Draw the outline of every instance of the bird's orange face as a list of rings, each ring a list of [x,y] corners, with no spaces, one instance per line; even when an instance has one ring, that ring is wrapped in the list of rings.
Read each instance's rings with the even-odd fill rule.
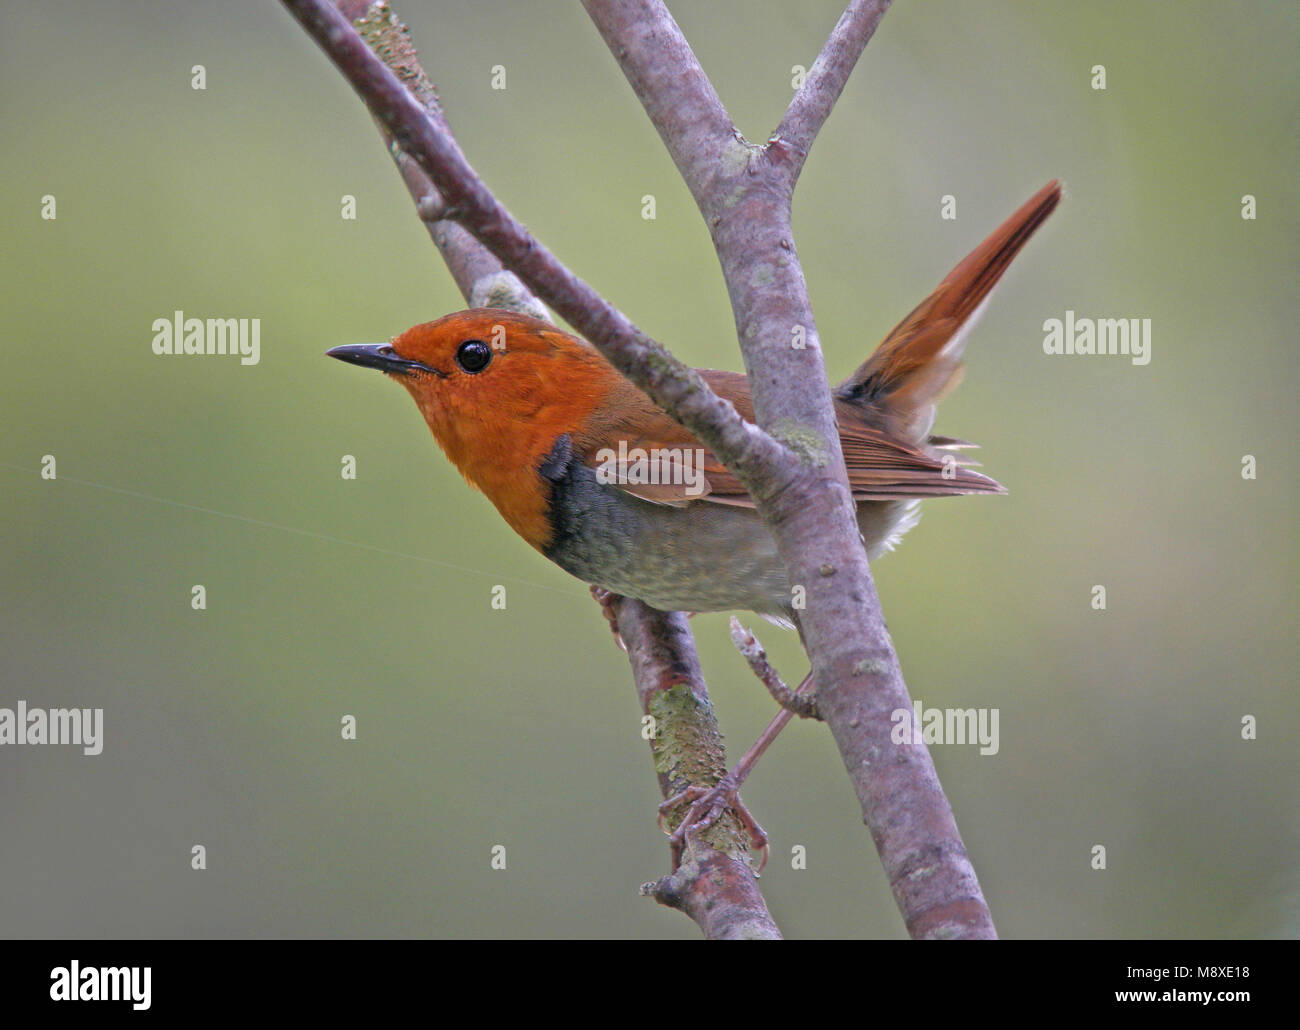
[[[441,448],[471,484],[485,493],[516,531],[537,548],[549,543],[550,528],[546,518],[546,487],[536,472],[561,435],[581,426],[623,379],[595,350],[553,326],[500,309],[474,309],[415,326],[383,346],[340,347],[331,352],[338,358],[381,370],[407,388]]]

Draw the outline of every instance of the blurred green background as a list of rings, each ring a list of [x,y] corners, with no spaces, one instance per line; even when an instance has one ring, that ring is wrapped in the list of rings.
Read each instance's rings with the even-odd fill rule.
[[[378,339],[462,306],[359,100],[277,3],[47,2],[4,3],[0,34],[4,209],[0,471],[0,703],[105,708],[104,754],[54,747],[0,749],[0,933],[6,936],[698,936],[688,920],[637,896],[638,885],[667,871],[667,847],[652,818],[658,798],[629,673],[586,589],[528,549],[440,455],[404,392],[324,357],[327,346]],[[1294,4],[899,2],[887,16],[813,151],[795,203],[796,232],[832,374],[840,378],[995,225],[1049,178],[1065,179],[1068,199],[1016,264],[970,343],[966,381],[942,406],[936,430],[971,438],[1009,497],[932,500],[900,551],[877,563],[878,586],[913,695],[928,705],[1001,709],[1001,752],[937,746],[933,753],[1002,934],[1009,937],[1296,936],[1300,931],[1296,598],[1295,355],[1297,12]],[[740,368],[731,317],[706,231],[654,132],[577,3],[399,2],[464,150],[505,203],[569,264],[649,331],[695,365]],[[900,921],[829,735],[818,725],[792,726],[744,791],[775,849],[762,885],[777,921],[791,937],[903,936]],[[764,140],[789,100],[792,64],[810,65],[842,5],[709,2],[670,5],[743,133]],[[774,708],[728,643],[723,614],[693,622],[724,732],[739,754]],[[262,362],[153,356],[151,322],[172,313],[262,319]],[[1153,319],[1153,361],[1044,356],[1041,323],[1065,313]],[[755,628],[789,680],[805,671],[794,636],[760,622]],[[1092,585],[1108,587],[1108,611],[1090,609]],[[342,715],[357,716],[359,739],[340,740]],[[341,455],[358,457],[359,479],[340,478]],[[59,479],[39,478],[43,454],[57,456]],[[957,196],[958,219],[939,219],[942,195]],[[194,583],[207,586],[208,610],[190,610]],[[192,845],[207,847],[208,870],[190,870]],[[489,868],[492,845],[507,846],[507,870]],[[1258,480],[1241,479],[1242,455],[1257,456]],[[1240,218],[1242,195],[1257,196],[1258,219]],[[1089,868],[1094,844],[1107,846],[1108,869]],[[489,607],[493,585],[507,586],[507,610]],[[1089,88],[1094,64],[1106,65],[1107,90]],[[357,197],[357,220],[340,218],[342,195]],[[656,195],[657,220],[641,219],[642,195]],[[57,197],[57,220],[39,217],[43,195]],[[1258,740],[1240,739],[1245,714],[1258,719]],[[207,90],[191,89],[192,65],[206,66]],[[807,869],[791,869],[792,846],[807,848]]]

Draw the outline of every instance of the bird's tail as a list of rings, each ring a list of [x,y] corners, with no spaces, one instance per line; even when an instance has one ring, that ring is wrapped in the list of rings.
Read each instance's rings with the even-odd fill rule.
[[[962,441],[928,437],[938,400],[960,380],[964,343],[991,291],[1021,248],[1056,207],[1062,194],[1059,182],[1054,180],[1037,192],[954,269],[933,292],[892,330],[867,361],[835,390],[839,399],[861,407],[869,421],[896,438],[912,443],[943,447],[962,446]]]

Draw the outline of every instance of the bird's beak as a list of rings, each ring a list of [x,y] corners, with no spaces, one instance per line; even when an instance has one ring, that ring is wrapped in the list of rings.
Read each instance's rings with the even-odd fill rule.
[[[326,352],[328,356],[360,366],[377,369],[386,373],[409,376],[421,371],[443,376],[440,372],[420,362],[404,358],[397,354],[389,344],[356,344],[335,347]]]

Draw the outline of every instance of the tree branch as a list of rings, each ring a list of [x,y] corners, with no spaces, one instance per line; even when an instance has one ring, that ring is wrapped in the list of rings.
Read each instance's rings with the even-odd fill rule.
[[[929,755],[918,734],[902,746],[891,741],[893,711],[911,712],[911,704],[861,543],[813,316],[790,225],[791,192],[806,151],[882,12],[859,2],[851,7],[832,34],[810,89],[787,116],[793,142],[775,139],[763,148],[737,141],[746,157],[732,147],[711,175],[693,174],[686,181],[710,229],[728,289],[759,425],[800,455],[803,467],[792,479],[784,468],[746,483],[775,538],[793,584],[806,590],[806,609],[797,614],[817,685],[817,702],[839,748],[909,932],[915,937],[994,937],[994,925]],[[679,103],[689,111],[711,106],[689,47],[661,0],[584,0],[585,6],[672,153],[687,147],[699,122],[673,114]],[[665,53],[684,64],[681,83],[661,71]]]
[[[651,747],[665,800],[693,785],[714,787],[727,771],[721,736],[704,681],[686,615],[660,612],[627,598],[615,599],[620,636],[626,641],[643,712],[655,719]],[[699,924],[708,939],[780,939],[779,931],[768,913],[748,858],[748,840],[736,818],[729,812],[706,830],[687,836],[680,866],[662,880],[642,885],[642,893],[682,911]],[[686,812],[686,805],[670,815],[669,824],[673,830]]]
[[[748,146],[735,127],[701,66],[666,8],[652,10],[645,5],[614,0],[583,0],[584,7],[622,69],[694,198],[716,195],[718,182],[731,178],[738,164],[742,168],[750,155]],[[655,60],[643,60],[644,54],[655,54]]]
[[[790,172],[797,177],[819,130],[829,116],[862,52],[893,0],[851,0],[793,99],[772,138],[794,151]]]
[[[658,612],[629,597],[612,601],[628,656],[642,711],[655,718],[657,731],[650,743],[665,800],[692,786],[714,786],[726,771],[725,751],[686,618]],[[767,909],[748,857],[748,838],[733,816],[688,839],[682,863],[668,878],[642,886],[642,893],[685,913],[698,924],[708,939],[780,939],[780,934]],[[522,283],[460,225],[446,218],[446,203],[437,187],[376,118],[376,124],[432,238],[469,305],[508,308],[550,320],[547,311]],[[338,0],[338,7],[370,47],[403,82],[440,130],[450,135],[435,92],[422,67],[408,31],[388,6],[371,0]],[[673,813],[669,819],[671,825],[684,813]]]
[[[549,313],[501,263],[457,223],[447,218],[447,205],[440,192],[421,168],[397,144],[379,119],[374,121],[411,195],[417,211],[457,285],[471,307],[487,306],[509,308],[549,320]],[[406,28],[386,3],[378,4],[370,0],[337,0],[337,7],[370,47],[402,82],[423,108],[425,115],[445,133],[451,135],[434,88],[425,73]]]

